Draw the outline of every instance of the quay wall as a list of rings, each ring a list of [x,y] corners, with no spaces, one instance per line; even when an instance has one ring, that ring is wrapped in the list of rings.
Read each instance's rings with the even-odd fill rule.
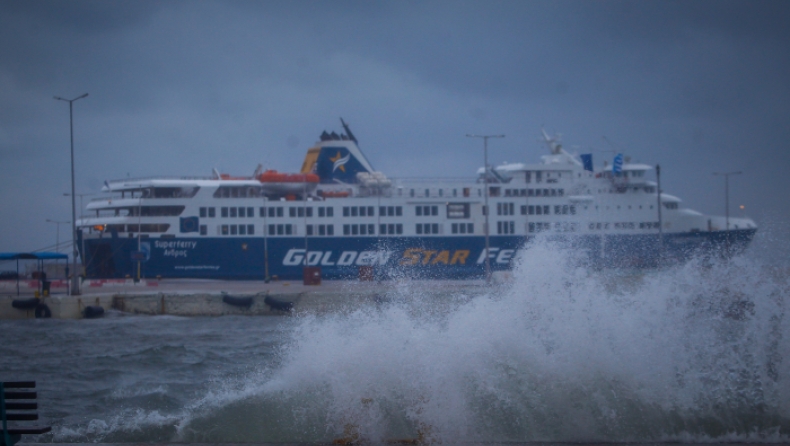
[[[81,295],[69,296],[65,290],[41,297],[39,302],[47,306],[53,319],[84,319],[86,307],[101,307],[105,312],[114,311],[130,314],[148,315],[207,316],[239,315],[262,316],[278,316],[304,312],[322,313],[358,308],[365,305],[382,303],[399,294],[410,294],[415,291],[424,296],[458,293],[469,294],[483,294],[491,289],[484,284],[466,281],[418,282],[408,284],[365,282],[337,282],[311,286],[294,283],[230,282],[182,282],[171,283],[163,282],[106,284],[102,287],[83,287]],[[15,289],[0,292],[0,320],[19,319],[33,319],[37,316],[34,308],[23,309],[13,308],[13,300],[26,300],[34,298],[33,291],[18,296]],[[277,311],[265,303],[267,297],[283,302],[293,303],[293,312]],[[252,304],[248,307],[230,305],[222,300],[226,294],[235,298],[252,298]]]

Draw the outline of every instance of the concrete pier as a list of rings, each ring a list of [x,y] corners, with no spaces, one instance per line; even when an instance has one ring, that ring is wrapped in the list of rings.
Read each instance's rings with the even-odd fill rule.
[[[480,281],[387,281],[383,282],[325,281],[320,285],[304,285],[300,282],[231,281],[173,279],[169,280],[132,282],[124,280],[88,282],[83,284],[82,294],[78,296],[68,296],[65,289],[53,288],[53,294],[41,297],[39,301],[49,308],[52,318],[65,319],[83,319],[85,307],[92,306],[134,314],[193,316],[251,315],[283,315],[302,312],[323,312],[336,311],[381,301],[399,293],[410,294],[417,292],[422,295],[449,294],[481,295],[491,291],[492,287]],[[36,287],[32,283],[17,296],[15,287],[0,289],[0,319],[35,319],[35,309],[17,309],[12,306],[13,300],[33,298]],[[293,311],[289,313],[272,309],[263,302],[267,296],[276,300],[293,303]],[[224,294],[236,297],[252,297],[252,306],[240,307],[223,302]]]

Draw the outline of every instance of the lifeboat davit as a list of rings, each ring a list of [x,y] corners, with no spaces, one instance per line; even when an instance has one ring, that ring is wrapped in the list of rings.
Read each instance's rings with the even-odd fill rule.
[[[257,178],[261,183],[265,191],[287,194],[287,193],[298,194],[305,192],[312,192],[316,187],[320,180],[318,175],[310,173],[289,173],[279,172],[275,170],[267,170],[257,176]]]

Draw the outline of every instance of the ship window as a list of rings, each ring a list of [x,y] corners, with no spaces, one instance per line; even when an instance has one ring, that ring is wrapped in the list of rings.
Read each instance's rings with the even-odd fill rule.
[[[230,213],[230,217],[234,218],[237,217],[237,208],[233,207],[231,207],[230,209],[229,207]]]
[[[247,217],[250,218],[254,217],[254,208],[252,207],[247,207]]]
[[[523,215],[527,215],[527,206],[525,205],[521,205],[520,208],[520,214]]]
[[[425,223],[423,224],[416,224],[416,230],[417,234],[439,234],[439,227],[438,223]]]
[[[323,207],[319,207],[318,210],[318,217],[325,217],[325,208]]]
[[[465,197],[469,197],[470,195],[470,188],[463,188],[463,196]]]
[[[206,236],[207,234],[207,225],[200,225],[200,235],[202,236]]]
[[[230,234],[233,235],[237,235],[238,230],[237,229],[237,225],[230,225]]]
[[[350,235],[350,225],[346,224],[344,224],[343,227],[343,234],[346,235]]]
[[[549,215],[550,213],[550,207],[549,205],[545,205],[544,207],[543,205],[543,211],[544,215]]]
[[[304,217],[305,215],[305,208],[303,207],[301,207],[297,209],[298,218],[299,217]]]
[[[221,210],[221,217],[226,218],[228,217],[228,208],[226,207],[222,207]]]
[[[276,208],[272,207],[271,207],[267,209],[268,217],[272,218],[275,217],[276,213]]]
[[[503,214],[501,215],[513,215],[515,214],[514,209],[514,203],[502,203],[502,208]]]
[[[224,235],[228,235],[229,233],[229,226],[227,225],[222,225],[221,228],[221,234]]]
[[[210,207],[209,209],[208,207],[208,216],[209,218],[213,218],[216,216],[215,209],[214,207]]]
[[[353,224],[355,225],[351,225],[351,229],[352,235],[358,235],[359,233],[359,225]]]
[[[292,207],[290,207],[289,210],[289,217],[296,217],[296,212],[297,212],[296,208]]]
[[[398,234],[402,234],[403,232],[403,225],[401,224],[396,224],[396,233]]]
[[[452,195],[454,196],[452,197],[457,197],[457,189],[453,189]]]
[[[313,225],[306,225],[306,235],[308,236],[312,236],[313,234]]]
[[[239,235],[246,235],[246,225],[239,225]]]
[[[199,216],[202,218],[206,218],[207,216],[207,208],[203,207],[200,207],[199,212]]]
[[[538,215],[542,215],[543,213],[543,206],[536,206],[536,214]]]
[[[239,207],[238,210],[238,216],[242,218],[245,218],[246,216],[246,208],[244,207]]]
[[[415,194],[414,189],[411,189],[410,192],[410,196],[413,197],[414,197]]]
[[[470,218],[470,203],[447,203],[447,219],[453,219]]]
[[[430,196],[429,189],[425,189],[425,197],[429,197]]]
[[[513,221],[497,221],[497,233],[501,235],[504,234],[514,234],[515,230],[514,231],[515,226]]]

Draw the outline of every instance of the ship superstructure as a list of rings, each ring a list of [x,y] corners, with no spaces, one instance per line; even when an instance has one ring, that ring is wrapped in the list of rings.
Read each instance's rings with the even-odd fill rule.
[[[488,211],[490,245],[487,256],[492,270],[510,269],[517,250],[532,238],[541,234],[573,243],[592,264],[603,266],[653,266],[662,261],[684,260],[698,253],[730,254],[746,247],[757,229],[752,219],[708,216],[680,206],[680,198],[658,191],[656,183],[647,177],[654,167],[620,158],[621,165],[593,168],[589,159],[566,152],[555,139],[543,134],[550,151],[536,164],[514,163],[479,169],[475,178],[398,179],[375,170],[360,150],[354,135],[343,121],[344,133],[323,133],[316,145],[308,150],[300,172],[291,174],[257,169],[251,177],[232,177],[215,171],[210,177],[126,179],[106,182],[103,190],[108,196],[90,201],[86,211],[90,216],[78,220],[87,277],[183,277],[261,279],[275,276],[285,279],[301,279],[304,267],[319,267],[325,279],[357,278],[361,267],[372,268],[378,277],[481,278],[486,272],[485,224]]]

